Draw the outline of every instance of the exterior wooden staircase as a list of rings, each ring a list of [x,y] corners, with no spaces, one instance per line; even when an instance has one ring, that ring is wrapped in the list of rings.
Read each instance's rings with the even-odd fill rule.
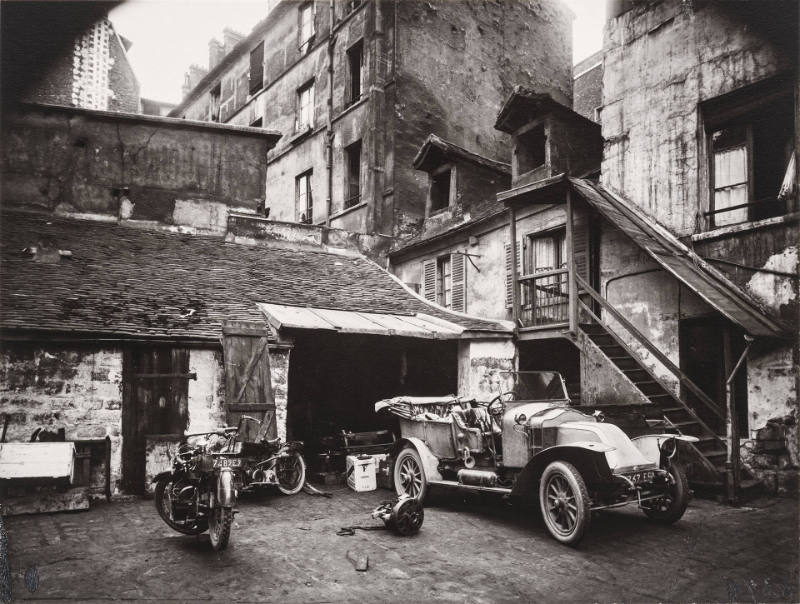
[[[709,473],[721,482],[724,476],[727,453],[726,444],[712,429],[703,422],[685,400],[675,394],[667,385],[639,360],[620,339],[603,325],[596,322],[580,324],[583,332],[606,356],[642,393],[658,410],[658,415],[662,417],[669,428],[680,433],[697,437],[699,441],[690,445],[706,462],[705,466]]]
[[[577,304],[581,320],[578,324],[580,331],[599,348],[609,361],[615,365],[651,403],[665,422],[668,428],[682,434],[694,436],[700,439],[695,443],[684,443],[691,458],[690,479],[697,487],[718,488],[726,484],[727,442],[704,422],[681,394],[676,394],[672,388],[643,363],[640,356],[613,330],[608,326],[607,321],[613,320],[668,370],[676,377],[683,390],[691,392],[697,404],[702,404],[713,414],[725,421],[725,408],[715,403],[633,325],[582,278],[576,274],[576,281],[580,291]],[[754,480],[740,465],[737,458],[734,464],[735,477],[733,482],[736,490],[752,492],[758,488],[759,482]],[[600,306],[603,310],[603,319],[598,316]],[[738,445],[733,451],[738,454]]]

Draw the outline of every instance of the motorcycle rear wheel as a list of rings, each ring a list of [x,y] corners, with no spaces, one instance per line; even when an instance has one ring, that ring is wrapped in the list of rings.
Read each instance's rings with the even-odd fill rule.
[[[295,451],[286,456],[277,457],[275,468],[278,482],[278,487],[281,493],[287,495],[292,495],[298,493],[303,487],[305,483],[306,471],[306,466],[302,456],[299,452]]]
[[[202,533],[208,529],[208,525],[206,519],[196,519],[189,521],[177,521],[173,518],[171,497],[173,489],[175,485],[174,477],[167,477],[158,481],[155,491],[155,505],[158,512],[163,521],[174,530],[183,534],[192,535],[197,535]],[[179,478],[177,485],[181,482]]]
[[[233,517],[233,509],[229,507],[216,506],[211,511],[209,521],[209,535],[212,548],[216,551],[223,551],[227,546],[229,541]]]

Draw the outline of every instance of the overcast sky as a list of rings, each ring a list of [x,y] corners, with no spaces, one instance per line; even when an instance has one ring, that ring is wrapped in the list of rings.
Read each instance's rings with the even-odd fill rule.
[[[221,38],[223,28],[227,26],[246,34],[264,17],[268,0],[128,0],[110,12],[110,17],[119,34],[134,42],[128,55],[141,86],[142,97],[176,103],[180,101],[183,76],[189,65],[195,62],[206,67],[208,58],[208,40],[213,37]],[[576,15],[573,34],[575,62],[601,48],[605,2],[601,0],[562,0]]]

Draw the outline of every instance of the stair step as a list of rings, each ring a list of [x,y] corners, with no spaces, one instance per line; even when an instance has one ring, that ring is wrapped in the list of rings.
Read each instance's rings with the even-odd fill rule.
[[[727,457],[727,451],[723,450],[713,450],[715,451],[706,452],[702,452],[702,455],[707,458],[718,457]]]
[[[653,394],[647,395],[647,396],[650,400],[658,398],[658,399],[667,398],[673,399],[675,398],[673,394],[668,393],[665,393],[661,394]]]
[[[679,428],[683,426],[695,425],[699,426],[701,424],[695,420],[688,420],[684,421],[676,422],[671,422],[671,425]]]
[[[688,412],[690,411],[687,408],[683,407],[673,407],[669,408],[663,408],[662,411],[663,413]],[[658,396],[665,396],[663,395],[655,395]]]

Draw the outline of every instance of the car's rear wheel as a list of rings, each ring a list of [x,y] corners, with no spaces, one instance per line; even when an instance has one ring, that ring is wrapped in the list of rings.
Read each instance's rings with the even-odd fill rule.
[[[555,539],[567,545],[575,545],[580,541],[589,525],[591,517],[590,501],[584,480],[576,468],[570,463],[563,461],[554,461],[547,466],[542,476],[539,487],[540,504],[543,518],[548,530]]]
[[[665,524],[671,524],[677,521],[683,516],[688,505],[690,493],[687,478],[684,470],[680,465],[672,463],[669,468],[669,472],[672,477],[673,482],[668,491],[664,496],[651,502],[643,502],[642,507],[643,511],[647,517],[654,521]]]
[[[416,499],[422,503],[427,492],[427,482],[419,453],[412,447],[406,447],[399,454],[396,460],[394,468],[394,483],[397,496],[405,494]]]

